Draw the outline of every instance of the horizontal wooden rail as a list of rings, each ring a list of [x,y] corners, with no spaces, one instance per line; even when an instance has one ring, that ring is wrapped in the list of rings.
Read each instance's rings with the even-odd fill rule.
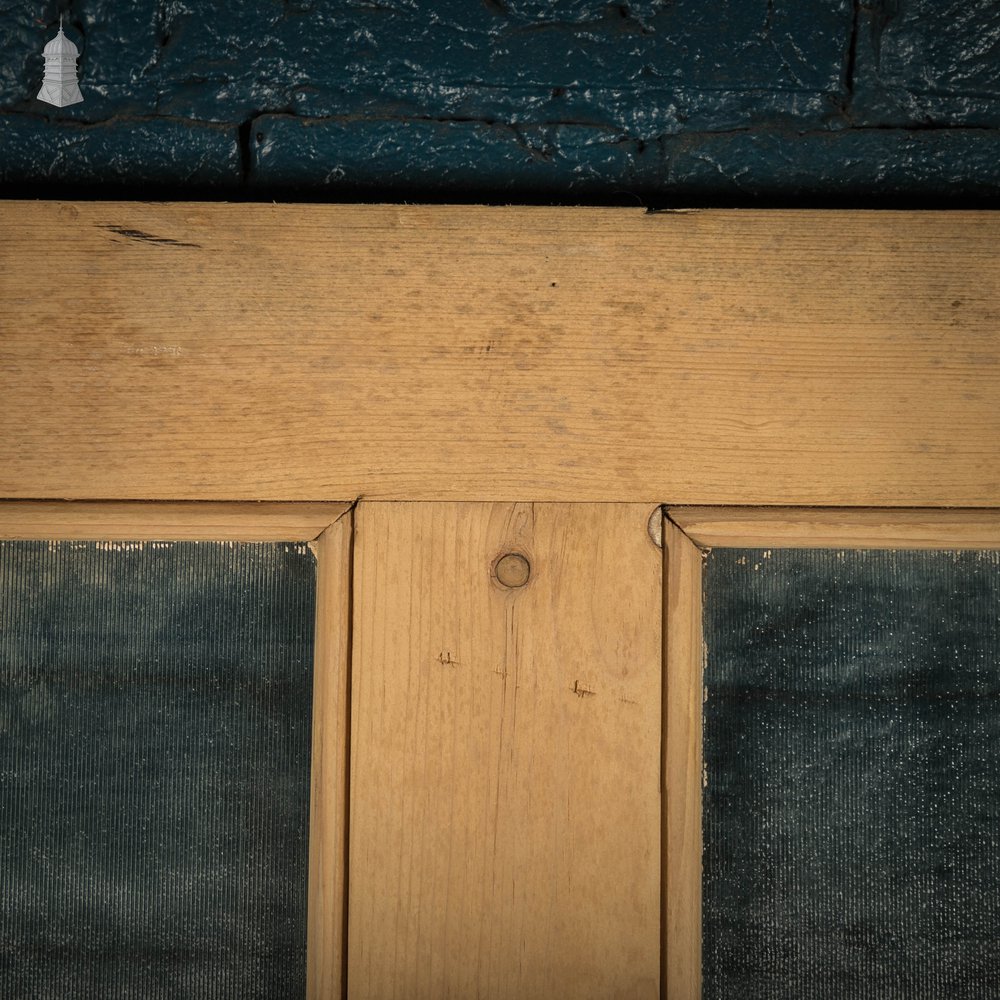
[[[1000,549],[1000,510],[888,510],[756,508],[674,507],[669,509],[670,519],[701,547],[847,548],[912,549]]]
[[[1000,214],[987,212],[713,211],[650,214],[633,209],[6,202],[0,237],[0,496],[29,498],[254,500],[467,499],[869,506],[1000,506]]]
[[[60,502],[0,501],[0,539],[89,540],[205,540],[230,541],[312,541],[351,507],[344,503],[268,503],[86,502],[68,501]]]

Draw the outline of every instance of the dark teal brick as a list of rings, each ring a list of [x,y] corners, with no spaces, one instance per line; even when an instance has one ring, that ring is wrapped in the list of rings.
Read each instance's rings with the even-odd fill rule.
[[[50,36],[45,28],[34,21],[39,14],[38,8],[26,3],[20,3],[0,9],[0,28],[3,34],[3,45],[0,51],[0,106],[7,108],[25,105],[34,97],[41,85],[43,67],[42,48]],[[70,28],[67,33],[76,43],[80,42]]]
[[[600,198],[655,206],[758,203],[905,204],[922,197],[946,204],[979,199],[1000,202],[1000,134],[984,130],[913,131],[872,129],[819,132],[751,132],[686,134],[643,143],[603,129],[565,126],[488,127],[473,123],[307,121],[292,117],[259,118],[251,137],[251,185],[256,190],[286,193],[308,186],[332,197],[403,198],[407,196],[479,198],[492,191],[498,199],[577,200]]]
[[[402,196],[409,190],[418,190],[425,196],[475,196],[491,190],[499,197],[552,197],[561,192],[573,195],[599,195],[611,186],[619,191],[652,187],[660,173],[659,144],[626,139],[608,130],[571,126],[489,126],[478,123],[439,123],[424,121],[349,122],[311,121],[290,117],[265,117],[257,120],[251,138],[251,186],[262,190],[316,186],[331,193],[365,197]]]
[[[0,178],[5,192],[32,193],[47,197],[72,185],[111,192],[121,187],[140,193],[152,186],[176,190],[230,190],[241,183],[242,169],[235,127],[207,126],[169,120],[110,122],[92,125],[69,123],[54,124],[28,115],[0,115]]]
[[[35,96],[41,84],[44,67],[42,53],[45,43],[55,35],[59,17],[50,17],[45,25],[38,24],[39,7],[29,4],[19,4],[3,15],[6,32],[0,79],[0,110],[18,110],[43,115],[54,121],[97,121],[116,115],[149,115],[157,113],[158,91],[156,80],[149,75],[158,51],[155,23],[156,4],[139,3],[122,5],[113,11],[104,4],[88,5],[79,18],[72,12],[65,20],[64,29],[67,36],[79,48],[78,74],[85,103],[59,109],[38,101]]]
[[[993,0],[877,0],[861,7],[858,21],[851,123],[919,127],[1000,127],[1000,4]]]
[[[770,203],[806,203],[887,207],[894,205],[1000,203],[1000,134],[984,130],[919,131],[872,129],[807,134],[745,133],[681,138],[670,152],[661,190],[697,203],[729,204]]]
[[[292,112],[317,117],[348,114],[600,125],[621,129],[638,139],[686,129],[728,128],[776,119],[815,126],[842,103],[852,18],[849,0],[812,0],[806,13],[792,0],[638,2],[618,5],[582,0],[561,3],[386,0],[382,3],[284,3],[186,4],[145,0],[124,5],[106,0],[80,1],[67,31],[81,47],[80,72],[86,103],[68,116],[93,120],[115,114],[164,114],[216,121],[239,121],[258,112]],[[21,3],[8,14],[14,26],[0,93],[0,107],[22,109],[39,87],[42,47],[53,28],[36,24],[37,7]]]
[[[720,0],[640,0],[632,4],[531,0],[268,0],[228,4],[171,0],[71,0],[66,31],[81,48],[80,75],[85,103],[59,110],[34,100],[42,75],[41,49],[55,28],[56,4],[49,6],[17,2],[0,11],[5,44],[0,64],[0,177],[21,184],[29,177],[46,194],[45,178],[121,197],[124,184],[143,184],[149,196],[220,189],[229,196],[362,197],[630,202],[792,203],[811,200],[892,197],[945,205],[979,197],[995,201],[1000,162],[990,165],[1000,108],[1000,9],[994,0]],[[72,127],[105,123],[84,140]]]

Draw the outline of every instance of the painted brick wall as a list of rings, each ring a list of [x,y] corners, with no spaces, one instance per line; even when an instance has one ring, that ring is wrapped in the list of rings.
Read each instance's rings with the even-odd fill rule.
[[[239,0],[227,3],[192,0],[66,0],[56,3],[8,3],[0,9],[0,177],[5,195],[449,200],[593,202],[658,206],[715,204],[1000,205],[1000,2],[989,0],[646,0],[617,5],[589,0]],[[67,34],[79,45],[83,104],[60,110],[35,100],[42,76],[42,48],[63,9]]]

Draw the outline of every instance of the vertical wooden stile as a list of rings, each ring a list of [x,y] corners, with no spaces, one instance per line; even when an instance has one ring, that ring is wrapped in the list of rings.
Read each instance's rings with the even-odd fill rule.
[[[554,998],[659,997],[660,930],[660,763],[662,696],[662,560],[646,531],[649,509],[641,504],[361,503],[356,514],[348,966],[351,998]],[[513,552],[531,564],[527,584],[505,587],[498,579],[497,560]]]
[[[663,831],[664,880],[663,885],[664,912],[663,973],[666,1000],[700,1000],[701,995],[702,751],[703,669],[704,647],[702,631],[702,552],[669,518],[665,518],[663,531],[666,587],[664,606],[665,726],[663,771],[665,800]]]
[[[352,557],[352,513],[349,509],[321,534],[314,545],[317,556],[317,601],[313,709],[307,962],[307,1000],[341,1000],[344,993],[344,964],[346,869],[346,827],[348,783],[348,725],[350,665],[350,624]]]

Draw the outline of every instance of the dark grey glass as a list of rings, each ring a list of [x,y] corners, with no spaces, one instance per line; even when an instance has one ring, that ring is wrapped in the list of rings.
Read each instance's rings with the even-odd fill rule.
[[[716,549],[709,557],[705,582],[706,689],[705,730],[703,971],[705,1000],[928,1000],[974,1000],[1000,996],[1000,553]]]
[[[249,999],[304,997],[310,741],[315,565],[308,547],[293,544],[0,542],[0,997]]]

